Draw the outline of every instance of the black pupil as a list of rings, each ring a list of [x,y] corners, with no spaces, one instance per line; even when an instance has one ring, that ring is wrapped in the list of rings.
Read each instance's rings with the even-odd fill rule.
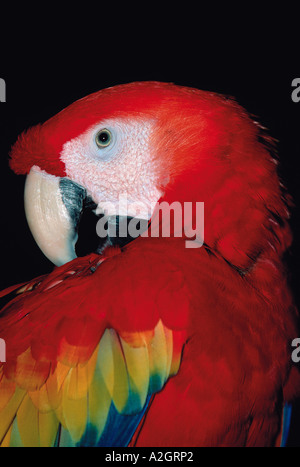
[[[99,141],[103,143],[106,143],[109,139],[109,134],[106,132],[101,132],[98,137]]]

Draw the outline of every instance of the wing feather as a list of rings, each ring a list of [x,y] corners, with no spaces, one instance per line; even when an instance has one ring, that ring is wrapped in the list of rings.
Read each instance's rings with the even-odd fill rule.
[[[123,324],[116,321],[117,315],[108,300],[113,301],[106,288],[102,289],[102,302],[99,296],[99,279],[91,275],[94,256],[91,261],[77,259],[78,267],[76,273],[68,274],[68,268],[76,270],[74,263],[55,270],[51,280],[51,275],[18,289],[18,296],[0,312],[0,330],[7,342],[8,361],[0,367],[0,446],[125,446],[129,444],[147,409],[151,397],[162,390],[168,379],[178,372],[185,336],[182,330],[168,328],[157,313],[157,305],[153,306],[151,296],[147,297],[143,313],[147,319],[143,320],[138,309],[132,310],[132,306],[144,306],[136,300],[131,301],[129,306],[122,302]],[[90,295],[85,307],[82,298],[88,285]],[[127,322],[123,313],[128,314]]]

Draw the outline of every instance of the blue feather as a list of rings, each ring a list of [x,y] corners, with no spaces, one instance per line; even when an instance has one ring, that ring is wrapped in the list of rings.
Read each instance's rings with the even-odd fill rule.
[[[285,404],[285,406],[283,412],[283,427],[281,441],[280,447],[285,447],[286,445],[289,433],[290,425],[291,421],[292,409],[292,405],[290,404]]]
[[[113,403],[111,404],[106,425],[100,439],[98,441],[98,432],[92,425],[88,425],[85,434],[77,445],[79,447],[127,447],[129,444],[148,407],[151,396],[149,396],[142,411],[134,415],[121,415],[116,409]]]

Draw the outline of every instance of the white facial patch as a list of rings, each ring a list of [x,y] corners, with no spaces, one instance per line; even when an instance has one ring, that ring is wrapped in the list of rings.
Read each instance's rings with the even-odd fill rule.
[[[65,163],[67,177],[86,188],[88,193],[98,205],[98,211],[103,212],[107,215],[123,215],[145,219],[150,219],[155,206],[162,194],[157,188],[158,176],[158,167],[152,156],[153,152],[151,145],[151,136],[154,130],[155,122],[141,118],[133,119],[116,118],[103,121],[89,129],[81,135],[64,144],[60,159]],[[107,147],[98,147],[96,143],[96,136],[104,129],[109,131],[111,135],[111,141]]]

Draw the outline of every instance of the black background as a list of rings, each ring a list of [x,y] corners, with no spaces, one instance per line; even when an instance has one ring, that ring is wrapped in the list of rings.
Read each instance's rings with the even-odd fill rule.
[[[11,146],[21,132],[29,127],[46,120],[77,99],[105,87],[133,81],[153,80],[170,82],[216,92],[232,96],[269,130],[269,134],[278,140],[277,147],[280,159],[280,174],[295,202],[291,222],[294,233],[294,243],[288,258],[292,286],[298,305],[300,301],[298,266],[300,255],[299,235],[300,231],[300,181],[299,177],[300,137],[300,103],[294,103],[291,98],[293,78],[300,77],[300,67],[297,48],[297,38],[288,34],[298,28],[289,21],[272,23],[272,28],[264,31],[266,23],[262,27],[258,38],[255,23],[245,27],[246,14],[236,22],[238,28],[229,42],[227,35],[232,26],[226,25],[221,31],[215,23],[209,31],[200,32],[206,21],[202,16],[196,24],[190,25],[186,10],[181,11],[186,30],[179,18],[170,35],[165,24],[160,24],[160,34],[154,22],[144,30],[143,25],[136,29],[124,20],[122,29],[114,25],[107,34],[100,27],[107,12],[104,8],[98,16],[99,23],[95,34],[91,37],[85,33],[80,22],[72,23],[72,32],[63,39],[57,35],[55,26],[47,29],[48,41],[41,37],[42,23],[33,38],[29,37],[29,28],[21,33],[16,25],[7,33],[1,53],[0,75],[7,83],[7,103],[0,103],[0,190],[1,208],[0,225],[1,259],[0,289],[50,271],[52,266],[39,250],[29,232],[24,215],[23,200],[24,177],[19,177],[10,172],[8,165],[8,154]],[[289,445],[300,446],[300,409],[294,412],[292,428]]]

